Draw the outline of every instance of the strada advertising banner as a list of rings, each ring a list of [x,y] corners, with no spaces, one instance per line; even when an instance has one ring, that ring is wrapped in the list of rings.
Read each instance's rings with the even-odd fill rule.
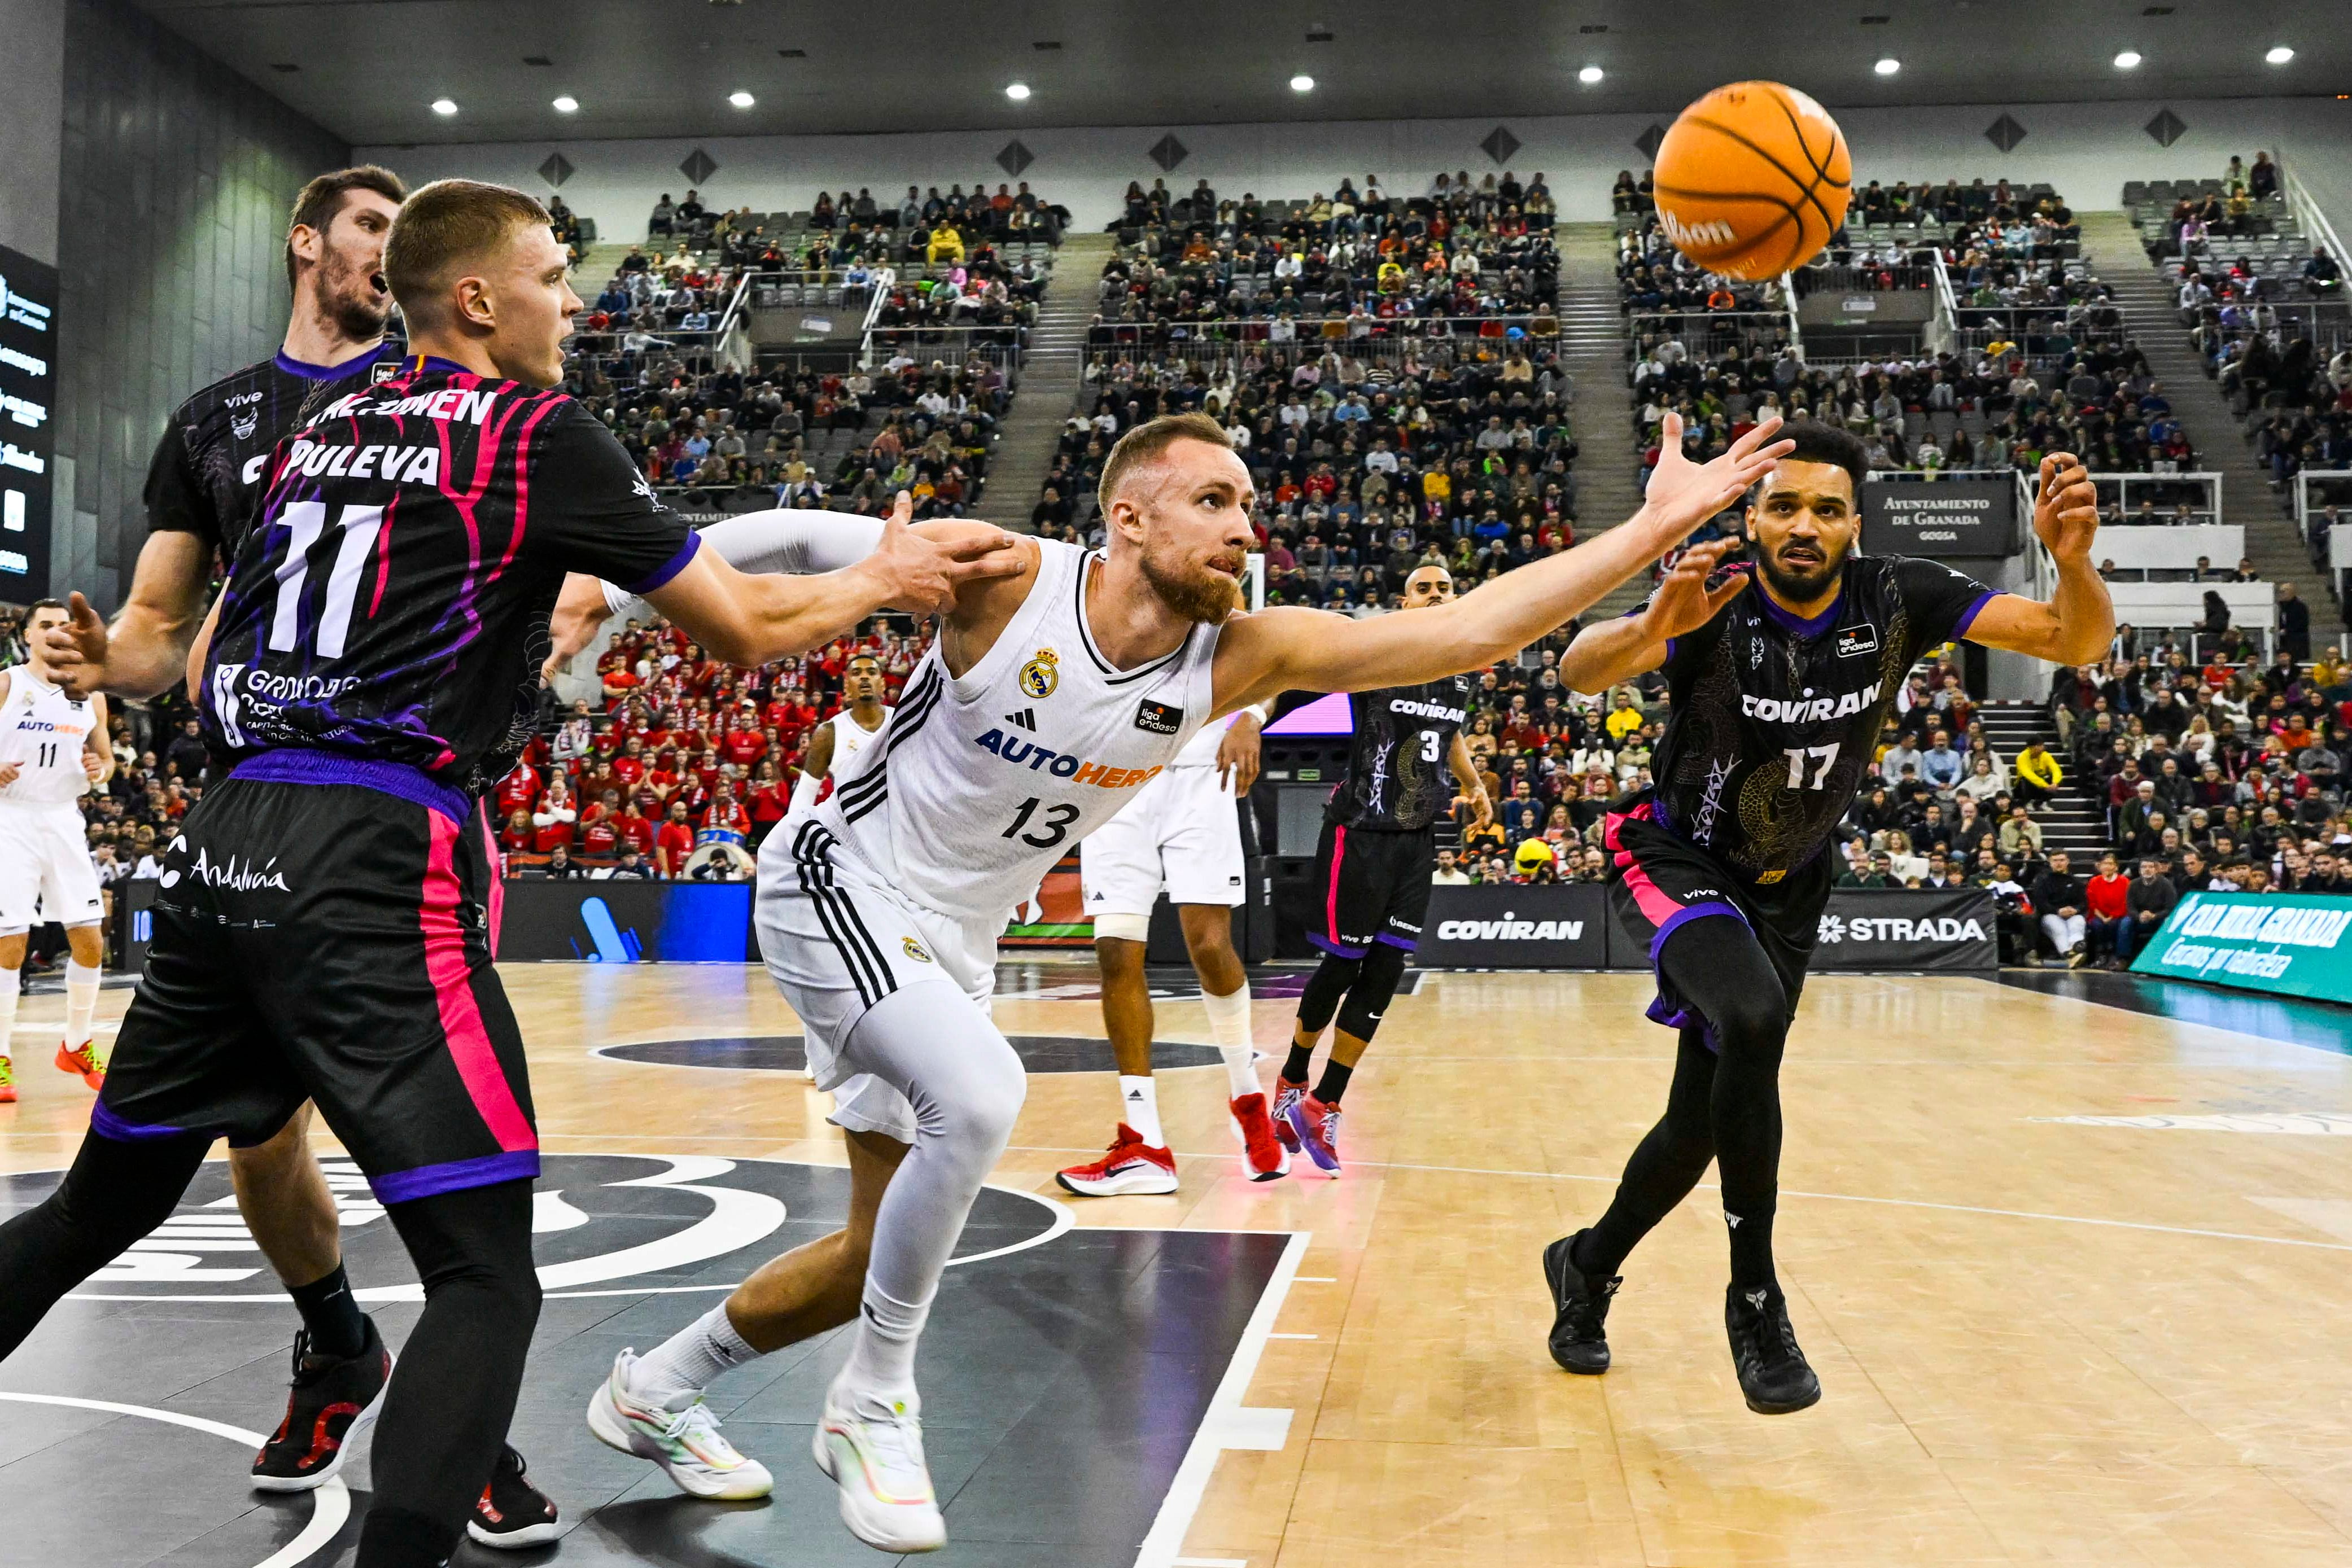
[[[2184,896],[2133,961],[2132,971],[2143,975],[2201,980],[2259,991],[2340,1002],[2352,1001],[2352,899],[2290,894],[2249,894],[2198,892]]]
[[[1810,970],[1816,972],[1993,971],[1998,966],[1995,901],[1989,892],[1974,888],[1959,890],[1889,890],[1833,892],[1820,921]]]
[[[1589,884],[1434,886],[1415,963],[1426,967],[1597,969],[1607,967],[1610,918],[1603,887]]]
[[[1873,479],[1862,488],[1862,547],[1869,554],[1916,556],[1944,559],[2005,559],[2017,553],[2016,481],[2008,476],[1987,477],[1954,477],[1917,483]]]

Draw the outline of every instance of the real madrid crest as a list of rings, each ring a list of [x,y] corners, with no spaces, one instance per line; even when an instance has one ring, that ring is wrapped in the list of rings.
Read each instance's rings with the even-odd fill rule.
[[[1024,664],[1017,674],[1017,684],[1023,692],[1033,698],[1042,699],[1051,695],[1058,685],[1057,654],[1050,648],[1041,648],[1034,658]]]
[[[904,936],[902,940],[902,949],[908,957],[919,962],[929,963],[934,962],[926,950],[911,936]]]

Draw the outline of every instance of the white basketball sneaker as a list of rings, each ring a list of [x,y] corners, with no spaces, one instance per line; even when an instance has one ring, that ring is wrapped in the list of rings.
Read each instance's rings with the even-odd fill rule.
[[[935,1550],[945,1544],[946,1533],[924,1458],[919,1400],[911,1391],[887,1402],[845,1390],[838,1383],[829,1388],[812,1447],[816,1464],[837,1483],[842,1521],[862,1542],[881,1551],[904,1553]]]
[[[587,1408],[587,1422],[593,1436],[608,1446],[656,1463],[684,1493],[707,1500],[740,1500],[767,1497],[772,1490],[772,1478],[767,1468],[740,1453],[719,1430],[717,1419],[700,1399],[676,1412],[643,1400],[630,1394],[626,1375],[638,1359],[632,1350],[623,1350]]]

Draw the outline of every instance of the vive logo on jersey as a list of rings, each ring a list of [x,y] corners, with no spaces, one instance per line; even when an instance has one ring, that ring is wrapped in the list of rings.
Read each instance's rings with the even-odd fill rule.
[[[1147,698],[1141,700],[1134,722],[1136,727],[1154,734],[1173,735],[1180,733],[1183,717],[1182,709]]]
[[[1881,697],[1883,683],[1874,682],[1866,688],[1833,698],[1786,699],[1743,694],[1740,705],[1744,715],[1769,723],[1811,723],[1853,716],[1875,705]]]
[[[1011,763],[1024,764],[1033,771],[1046,771],[1055,777],[1108,789],[1125,789],[1142,784],[1163,771],[1160,766],[1140,768],[1113,768],[1084,760],[1071,754],[1059,753],[1038,743],[1007,736],[993,727],[975,738],[975,744]]]
[[[1019,688],[1025,695],[1040,700],[1050,696],[1058,685],[1058,655],[1049,647],[1039,649],[1034,657],[1022,665],[1016,678]]]
[[[1875,627],[1868,623],[1861,626],[1845,629],[1841,632],[1835,643],[1835,653],[1842,658],[1877,653],[1880,646]]]

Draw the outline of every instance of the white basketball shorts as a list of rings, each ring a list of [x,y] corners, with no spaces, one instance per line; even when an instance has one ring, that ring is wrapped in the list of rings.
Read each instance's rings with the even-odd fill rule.
[[[94,925],[102,918],[103,905],[99,879],[90,861],[80,810],[71,803],[27,804],[0,803],[0,936],[23,933],[37,923],[52,921],[69,926]]]
[[[1222,784],[1215,767],[1169,768],[1139,791],[1118,814],[1082,841],[1080,850],[1083,904],[1090,918],[1108,915],[1149,915],[1163,885],[1172,904],[1237,906],[1245,902],[1244,865],[1236,800]]]
[[[901,895],[849,856],[813,818],[797,816],[779,824],[761,845],[754,918],[763,963],[802,1022],[809,1070],[817,1087],[835,1092],[835,1124],[912,1143],[917,1130],[912,1106],[895,1087],[845,1065],[841,1055],[866,1013],[885,997],[916,987],[933,992],[934,1035],[942,1051],[973,1039],[972,1022],[985,1026],[992,997],[997,941],[1011,914],[972,920],[927,908]]]

